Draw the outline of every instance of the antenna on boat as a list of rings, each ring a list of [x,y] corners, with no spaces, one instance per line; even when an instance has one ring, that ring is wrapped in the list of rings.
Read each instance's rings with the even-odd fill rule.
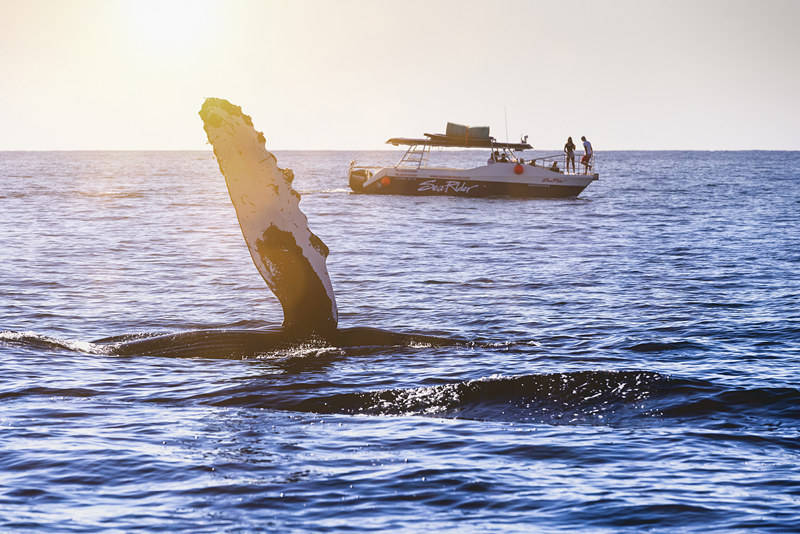
[[[507,113],[507,109],[505,105],[504,106],[504,113],[505,125],[506,143],[510,142],[509,141],[508,130]]]

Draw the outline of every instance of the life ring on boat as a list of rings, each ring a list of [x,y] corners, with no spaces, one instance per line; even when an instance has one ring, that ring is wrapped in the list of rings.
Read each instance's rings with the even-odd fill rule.
[[[391,183],[391,179],[387,176],[383,176],[380,181],[383,186],[387,186]]]
[[[518,163],[514,168],[514,173],[520,175],[518,174],[523,174],[524,170],[524,166],[522,164]]]

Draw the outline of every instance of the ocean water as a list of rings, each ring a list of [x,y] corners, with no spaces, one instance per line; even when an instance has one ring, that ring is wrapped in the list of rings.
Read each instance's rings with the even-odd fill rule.
[[[240,360],[113,355],[92,340],[113,336],[224,328],[264,328],[281,323],[281,308],[251,263],[216,163],[210,152],[0,152],[0,531],[7,532],[249,532],[430,531],[486,532],[799,531],[800,519],[800,152],[599,152],[600,176],[577,199],[557,200],[351,195],[344,175],[348,162],[393,163],[398,152],[278,152],[279,164],[293,168],[310,226],[330,248],[328,266],[337,296],[341,327],[366,326],[455,337],[467,341],[459,346],[376,346],[341,349],[315,342]],[[448,154],[452,164],[484,161],[480,151]]]

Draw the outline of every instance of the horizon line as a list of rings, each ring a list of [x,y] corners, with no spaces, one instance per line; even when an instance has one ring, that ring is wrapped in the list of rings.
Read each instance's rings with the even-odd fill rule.
[[[595,150],[595,152],[757,152],[799,152],[800,148],[611,148]],[[39,148],[27,149],[15,149],[0,149],[0,153],[21,152],[213,152],[213,148],[172,148],[168,149],[156,148],[84,148],[72,149],[68,148],[44,149]],[[400,152],[397,148],[386,147],[388,148],[267,148],[268,151],[328,152]],[[562,151],[557,148],[534,148],[525,150],[528,152],[539,151]],[[489,150],[484,148],[473,148],[447,147],[453,149],[461,148],[461,151],[476,151]]]

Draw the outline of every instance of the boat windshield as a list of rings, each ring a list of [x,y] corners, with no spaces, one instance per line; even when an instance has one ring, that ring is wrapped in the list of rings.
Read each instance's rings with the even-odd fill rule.
[[[489,153],[488,163],[492,164],[493,163],[524,163],[524,159],[513,150],[506,148],[499,149],[496,149]]]
[[[454,152],[448,149],[439,149],[433,152],[439,153],[431,159],[431,147],[427,145],[411,145],[406,151],[394,167],[404,169],[437,168],[459,168],[459,161],[463,162],[463,156],[459,157],[460,151]],[[480,151],[476,151],[475,158],[470,158],[477,163],[483,160],[484,164],[503,163],[523,163],[527,162],[518,152],[507,148],[497,148],[490,151],[488,156],[481,156]]]

